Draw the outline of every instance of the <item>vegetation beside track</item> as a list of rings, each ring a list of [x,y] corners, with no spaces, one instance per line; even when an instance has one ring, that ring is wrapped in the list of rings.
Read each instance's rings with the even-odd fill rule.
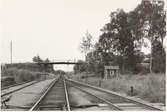
[[[92,85],[99,86],[103,88],[111,90],[117,92],[141,98],[142,99],[148,101],[152,103],[165,103],[165,74],[156,74],[138,75],[121,75],[121,76],[117,78],[113,78],[106,80],[101,80],[101,78],[97,77],[93,77],[83,78],[83,74],[80,73],[72,76],[70,77],[76,80],[88,83]],[[134,88],[133,94],[131,94],[131,86],[135,87]],[[88,74],[91,75],[93,76],[93,74]]]
[[[9,64],[1,65],[2,70],[1,71],[1,87],[3,87],[15,84],[22,83],[22,82],[26,82],[38,79],[44,79],[51,76],[50,72],[51,73],[54,73],[55,72],[52,65],[47,66],[41,65],[34,63],[35,64],[31,63],[16,63],[12,64]],[[44,60],[43,60],[38,56],[34,56],[33,58],[33,62],[49,62],[49,59],[48,58]]]
[[[5,72],[5,75],[2,75],[1,86],[2,87],[3,87],[15,84],[26,82],[39,79],[43,79],[49,76],[49,73],[40,72],[36,72],[24,69],[10,68],[9,68],[4,71],[2,72]],[[48,76],[45,76],[46,75]]]
[[[154,1],[148,1],[142,0],[137,6],[137,7],[129,12],[126,12],[122,9],[117,10],[110,13],[110,21],[104,25],[101,29],[101,36],[100,34],[97,42],[93,42],[94,37],[88,32],[84,35],[80,45],[80,50],[85,56],[85,60],[77,60],[82,64],[78,65],[75,65],[73,69],[76,76],[74,76],[77,80],[86,82],[94,85],[103,87],[114,91],[126,93],[128,95],[136,96],[151,102],[165,102],[165,85],[166,61],[166,51],[164,45],[164,39],[166,35],[166,31],[165,29],[166,23],[165,19],[166,15],[164,7],[165,2],[156,0]],[[124,74],[119,77],[107,80],[100,81],[98,77],[104,77],[108,74],[110,74],[106,72],[106,66],[112,67],[107,69],[110,72],[114,72],[113,66],[118,66],[120,74]],[[141,48],[146,48],[148,52],[147,53]],[[93,74],[85,74],[88,73],[93,73],[97,76],[95,78]],[[89,79],[85,78],[89,76]]]

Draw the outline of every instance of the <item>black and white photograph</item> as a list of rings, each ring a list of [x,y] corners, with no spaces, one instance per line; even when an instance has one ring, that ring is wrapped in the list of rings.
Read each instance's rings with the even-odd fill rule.
[[[0,0],[0,36],[1,88],[1,111],[166,111],[166,53],[167,49],[166,28],[166,0]]]

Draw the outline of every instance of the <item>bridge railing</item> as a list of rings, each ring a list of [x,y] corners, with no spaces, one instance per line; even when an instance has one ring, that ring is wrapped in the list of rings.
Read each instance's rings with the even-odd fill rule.
[[[53,59],[55,60],[51,60],[51,62],[77,62],[77,60],[73,59],[75,60],[69,59],[69,60],[57,59]]]
[[[75,59],[68,59],[70,60],[66,59],[67,60],[63,59],[65,60],[61,59],[53,59],[55,60],[50,60],[51,63],[54,62],[52,63],[56,62],[54,63],[58,62],[71,63],[77,63],[77,60]],[[16,62],[14,63],[1,63],[1,66],[6,65],[20,64],[25,63],[30,63],[28,64],[33,63],[39,63],[37,62]],[[41,62],[44,63],[46,62]]]

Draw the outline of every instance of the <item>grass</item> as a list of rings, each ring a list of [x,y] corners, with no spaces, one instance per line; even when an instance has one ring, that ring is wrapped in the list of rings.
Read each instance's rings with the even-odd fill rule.
[[[45,77],[47,73],[39,72],[32,71],[24,69],[20,69],[13,67],[12,68],[8,68],[2,71],[1,80],[1,87],[7,86],[15,84],[29,81],[38,80],[46,78],[47,77]],[[49,75],[48,76],[49,78]]]
[[[127,95],[135,96],[153,103],[159,103],[157,102],[164,103],[165,103],[165,74],[157,74],[139,75],[122,75],[118,78],[114,78],[106,80],[100,80],[100,78],[96,77],[91,77],[87,79],[87,80],[80,77],[80,73],[79,75],[72,76],[73,78],[73,79],[89,83],[90,84],[97,86],[101,86],[103,88],[111,90],[117,92],[123,93]],[[131,92],[131,85],[134,89],[132,94]]]

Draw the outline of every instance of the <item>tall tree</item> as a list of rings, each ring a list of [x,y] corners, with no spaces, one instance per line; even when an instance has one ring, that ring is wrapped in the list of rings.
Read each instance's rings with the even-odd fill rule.
[[[134,67],[136,63],[135,56],[135,51],[134,40],[137,38],[133,38],[133,36],[131,32],[131,28],[130,30],[129,25],[130,24],[128,20],[129,20],[128,14],[126,13],[121,9],[120,9],[116,11],[111,13],[110,17],[111,19],[110,23],[106,24],[102,30],[103,34],[100,36],[99,41],[100,45],[102,48],[103,57],[112,59],[113,56],[116,56],[120,58],[118,59],[123,61],[119,61],[119,64],[123,71],[125,66],[128,68],[132,68]]]
[[[165,22],[166,16],[166,12],[164,10],[164,1],[156,0],[142,0],[141,4],[139,4],[137,8],[132,12],[137,13],[138,17],[138,19],[137,19],[139,24],[137,26],[140,31],[138,34],[141,35],[142,38],[146,38],[150,40],[151,46],[150,44],[151,49],[150,64],[150,72],[152,72],[153,60],[156,60],[154,59],[153,58],[153,51],[156,52],[155,50],[152,50],[156,47],[153,45],[157,45],[155,43],[159,42],[159,44],[163,45],[163,41],[166,34],[166,20]],[[162,46],[162,49],[158,49],[161,50],[163,53],[164,49]],[[164,56],[163,58],[165,58]]]
[[[166,65],[165,61],[166,63],[166,57],[165,59],[166,55],[165,50],[160,42],[156,40],[157,41],[154,41],[153,45],[152,58],[153,56],[152,70],[157,73],[162,72],[160,73],[165,73]]]
[[[80,45],[81,54],[82,53],[86,54],[85,55],[85,59],[87,54],[89,51],[90,53],[90,51],[93,46],[92,41],[92,37],[90,33],[86,32],[85,36],[84,36],[82,41]]]

